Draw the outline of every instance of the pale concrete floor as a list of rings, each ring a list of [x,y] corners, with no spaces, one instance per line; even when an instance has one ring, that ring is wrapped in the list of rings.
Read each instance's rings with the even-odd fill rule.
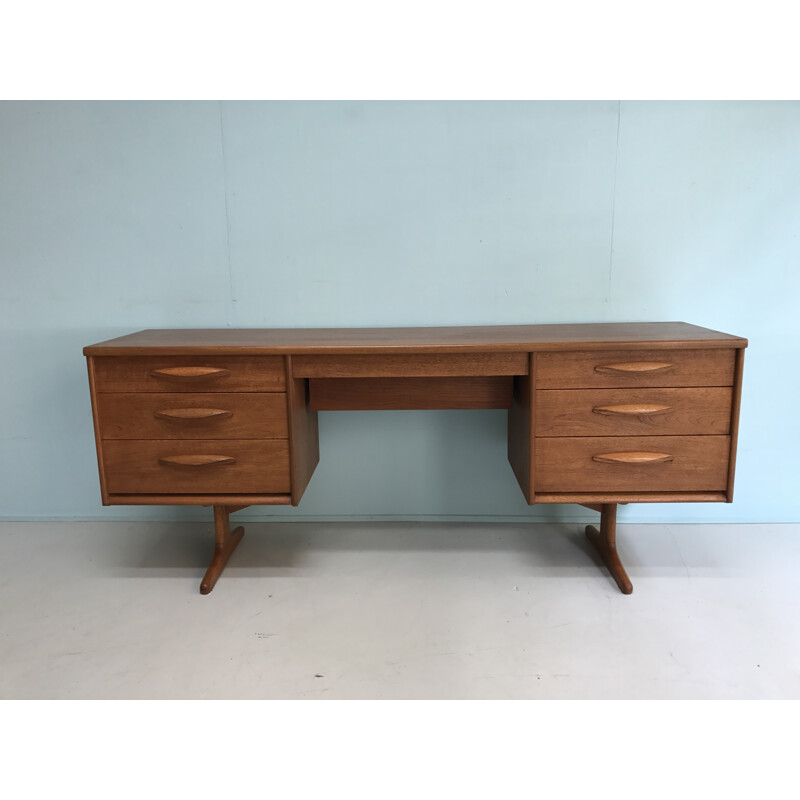
[[[212,551],[212,525],[181,523],[58,523],[0,522],[0,697],[5,698],[730,698],[800,698],[800,525],[619,525],[619,547],[635,587],[633,596],[622,596],[586,544],[579,524],[253,523],[211,596],[200,596],[197,588]]]

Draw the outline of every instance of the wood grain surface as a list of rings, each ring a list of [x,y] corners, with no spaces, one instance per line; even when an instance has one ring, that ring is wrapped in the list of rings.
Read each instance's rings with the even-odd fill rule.
[[[724,491],[727,483],[728,463],[730,440],[728,436],[639,436],[635,437],[605,437],[539,438],[535,440],[535,484],[537,492],[626,492]],[[647,463],[610,463],[594,460],[595,456],[623,452],[646,452],[670,455],[672,460]]]
[[[424,354],[413,355],[300,355],[292,357],[293,377],[316,378],[396,377],[453,376],[497,376],[526,374],[528,369],[528,355],[524,353],[492,353]]]
[[[703,387],[697,388],[556,390],[538,390],[536,400],[536,436],[609,436],[632,435],[694,435],[729,434],[730,428],[732,389],[725,387]]]
[[[527,502],[532,505],[535,501],[534,482],[534,434],[533,425],[535,414],[535,393],[532,388],[535,379],[538,354],[531,352],[529,363],[529,375],[514,377],[512,405],[508,415],[508,440],[507,449],[508,459],[520,487]]]
[[[287,388],[287,402],[290,436],[290,465],[292,505],[298,505],[319,461],[318,413],[310,407],[308,380],[292,378],[292,357],[286,357],[285,362]]]
[[[98,408],[103,427],[103,436],[108,439],[288,439],[288,426],[285,393],[257,393],[253,392],[221,393],[109,393],[98,395]],[[191,410],[203,412],[203,416],[187,416]]]
[[[287,440],[200,440],[184,441],[162,440],[105,440],[104,449],[108,491],[115,494],[134,493],[220,494],[285,493],[290,491],[288,445]],[[233,458],[234,462],[189,469],[176,469],[161,463],[166,459],[182,455],[213,455]]]
[[[285,375],[283,358],[276,356],[221,356],[217,355],[189,356],[159,354],[148,356],[114,357],[98,357],[94,359],[97,392],[268,392],[285,390]],[[160,370],[184,366],[194,366],[219,368],[222,372],[213,372],[204,376],[178,376],[165,377]]]
[[[501,351],[563,350],[609,348],[614,349],[647,344],[653,349],[666,348],[671,349],[720,347],[725,348],[746,347],[747,339],[681,322],[637,322],[633,323],[586,323],[564,324],[396,328],[294,329],[168,329],[142,331],[84,347],[84,355],[137,355],[154,354],[166,347],[174,354],[201,354],[209,352],[236,354],[242,351],[279,354],[324,353],[482,352]]]
[[[733,498],[737,448],[743,377],[744,359],[745,352],[743,348],[736,351],[736,358],[732,408],[731,413],[731,440],[727,489],[727,502],[732,502]]]
[[[649,350],[635,351],[585,351],[540,354],[537,372],[537,389],[551,389],[647,387],[671,387],[732,386],[734,377],[735,349],[716,350],[673,350],[668,353]],[[641,371],[607,370],[609,364],[638,363],[669,363],[669,369],[660,368],[653,371]]]
[[[513,376],[490,376],[484,377],[343,378],[310,379],[310,407],[317,410],[388,410],[439,409],[506,409],[511,406]]]

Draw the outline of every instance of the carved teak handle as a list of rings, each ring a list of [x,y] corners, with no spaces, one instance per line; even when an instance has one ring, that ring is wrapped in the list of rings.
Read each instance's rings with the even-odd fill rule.
[[[594,413],[605,415],[638,416],[654,416],[666,413],[672,410],[670,406],[655,404],[621,404],[596,407],[592,409]]]
[[[626,362],[598,365],[594,368],[596,372],[603,373],[626,373],[630,374],[651,373],[661,373],[671,369],[676,365],[665,362],[639,361],[641,362]]]
[[[671,462],[674,457],[670,454],[638,451],[640,452],[623,452],[600,454],[593,456],[592,460],[599,463],[622,464],[635,464],[662,463]]]
[[[179,408],[160,410],[154,412],[154,417],[158,419],[186,421],[197,421],[228,418],[233,416],[233,412],[228,410],[209,408]]]
[[[168,367],[152,370],[149,374],[155,378],[178,381],[217,378],[229,375],[230,371],[226,369],[204,366],[183,366],[181,367]]]
[[[222,465],[227,465],[236,463],[236,459],[230,456],[203,454],[198,454],[194,455],[181,455],[164,457],[158,459],[158,463],[164,466],[181,469],[196,469]]]

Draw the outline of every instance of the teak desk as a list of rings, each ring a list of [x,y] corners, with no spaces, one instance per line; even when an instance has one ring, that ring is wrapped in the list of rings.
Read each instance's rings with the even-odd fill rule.
[[[633,588],[616,551],[616,504],[644,502],[732,502],[744,349],[748,340],[680,322],[470,327],[355,329],[147,330],[86,347],[103,504],[194,504],[214,507],[216,547],[200,591],[210,593],[243,533],[241,526],[230,532],[229,513],[252,504],[298,504],[319,459],[317,410],[404,409],[508,409],[508,458],[528,503],[578,503],[601,512],[600,529],[588,525],[585,532],[624,594]]]

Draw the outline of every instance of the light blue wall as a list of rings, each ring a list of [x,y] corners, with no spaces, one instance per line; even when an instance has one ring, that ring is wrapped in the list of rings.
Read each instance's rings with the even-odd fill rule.
[[[83,345],[147,327],[266,327],[488,324],[576,321],[682,320],[748,337],[735,504],[633,506],[624,510],[625,521],[797,521],[800,353],[800,103],[437,103],[0,103],[0,516],[7,518],[207,518],[207,510],[100,506]],[[592,514],[577,507],[526,507],[506,460],[505,412],[328,412],[320,415],[321,462],[299,509],[251,509],[250,517],[342,517],[378,516],[578,519]]]

